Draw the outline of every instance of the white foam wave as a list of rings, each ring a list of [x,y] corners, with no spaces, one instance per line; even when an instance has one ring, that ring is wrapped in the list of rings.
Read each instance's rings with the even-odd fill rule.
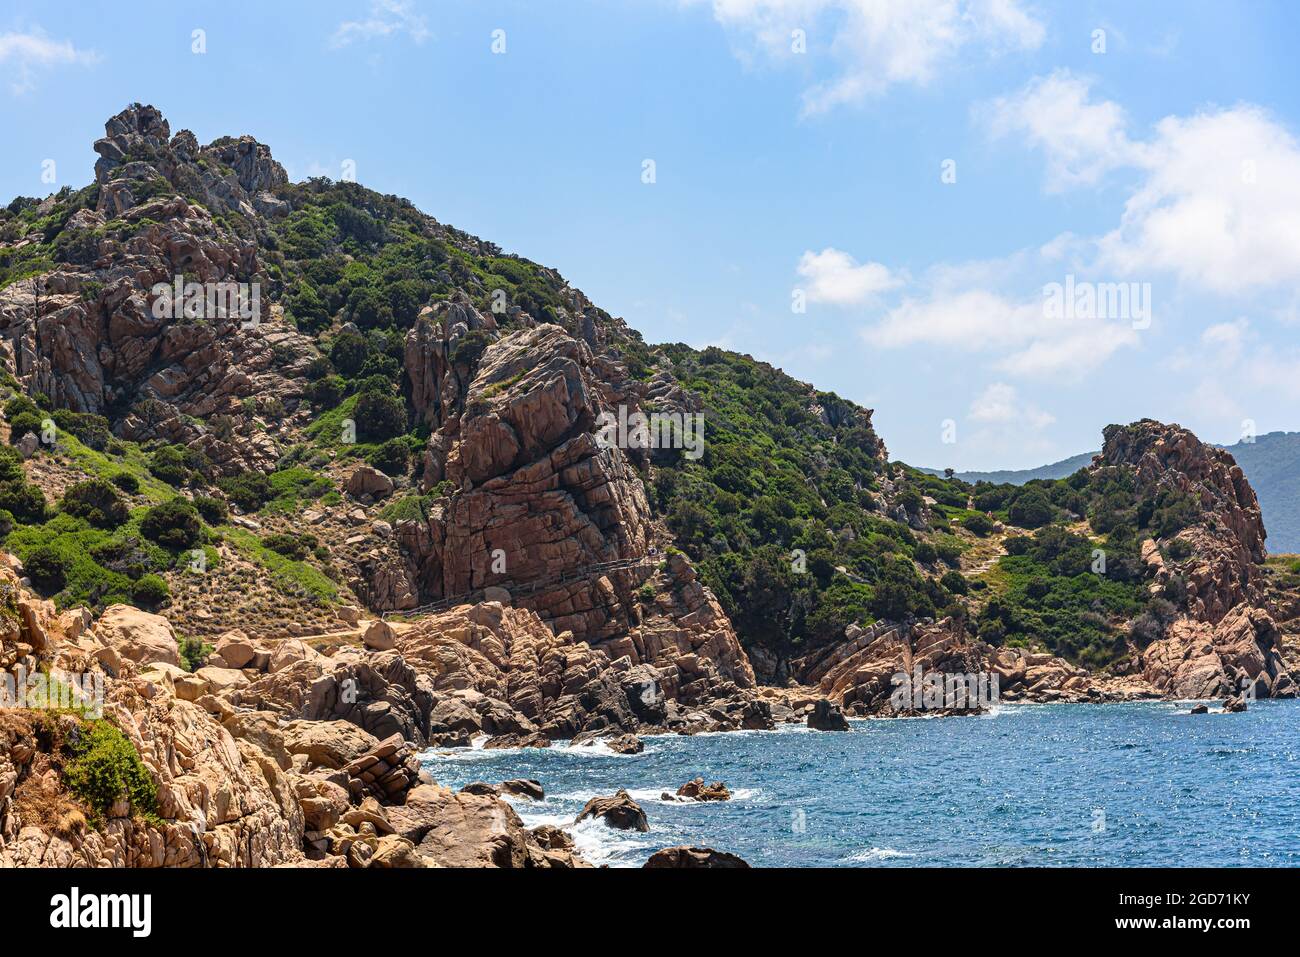
[[[895,849],[873,847],[849,856],[847,860],[859,863],[865,863],[894,858],[912,858],[918,856],[914,853],[901,851]]]
[[[524,824],[529,829],[544,825],[561,828],[573,838],[576,849],[586,861],[598,866],[604,864],[614,867],[638,867],[658,846],[650,836],[640,832],[614,829],[598,819],[590,818],[574,825],[574,814],[543,813],[515,804],[516,810]]]

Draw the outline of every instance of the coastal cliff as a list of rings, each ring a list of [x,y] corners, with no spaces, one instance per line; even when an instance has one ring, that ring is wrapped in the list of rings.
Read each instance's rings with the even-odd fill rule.
[[[0,469],[4,673],[98,675],[103,709],[19,707],[0,713],[0,864],[67,866],[582,866],[563,830],[525,827],[499,787],[454,792],[427,778],[416,756],[426,747],[546,747],[576,739],[636,750],[635,735],[771,729],[783,722],[842,729],[843,715],[892,716],[926,707],[920,695],[899,706],[899,677],[984,675],[1006,701],[1106,702],[1143,698],[1294,697],[1297,687],[1288,632],[1300,618],[1300,584],[1270,560],[1256,496],[1230,455],[1177,426],[1147,420],[1105,429],[1103,453],[1071,477],[1017,487],[929,475],[889,459],[868,411],[735,352],[649,345],[557,275],[355,183],[290,182],[268,147],[247,136],[204,145],[139,104],[108,120],[91,186],[11,203],[0,217],[0,382],[5,392]],[[602,431],[638,418],[663,426],[654,442]],[[87,786],[95,761],[116,769],[106,790]]]

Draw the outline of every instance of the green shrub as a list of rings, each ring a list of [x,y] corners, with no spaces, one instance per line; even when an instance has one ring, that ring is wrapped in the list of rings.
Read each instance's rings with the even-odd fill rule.
[[[310,383],[303,392],[306,398],[313,408],[319,410],[332,409],[342,401],[344,394],[344,382],[338,375],[329,375]]]
[[[208,657],[214,650],[213,646],[197,637],[189,636],[180,638],[178,645],[179,655],[183,669],[191,673],[204,665]]]
[[[48,507],[44,494],[38,486],[22,480],[0,482],[0,509],[7,511],[21,524],[35,524],[45,521]]]
[[[0,483],[21,480],[25,479],[25,472],[22,465],[23,460],[21,454],[9,446],[0,446]]]
[[[356,406],[355,417],[358,439],[364,443],[383,442],[401,435],[405,432],[407,423],[405,404],[400,397],[369,391],[360,395]]]
[[[189,501],[178,497],[151,508],[146,513],[140,525],[141,533],[147,538],[170,550],[176,551],[192,547],[200,541],[202,534],[202,527],[197,509]]]
[[[980,537],[985,537],[993,531],[994,525],[992,521],[985,515],[981,513],[973,513],[968,515],[962,520],[962,524],[967,530]]]
[[[129,508],[112,484],[101,479],[89,479],[70,486],[64,493],[59,506],[64,512],[82,518],[95,527],[112,530],[126,523],[130,517]]]
[[[47,593],[60,591],[66,583],[70,562],[67,556],[56,545],[48,544],[35,549],[22,564],[26,575],[40,591]]]
[[[316,382],[325,378],[334,372],[334,367],[328,358],[322,354],[314,357],[309,363],[305,373],[306,378],[312,382]]]
[[[180,487],[190,480],[198,465],[195,455],[186,448],[178,445],[166,445],[155,450],[150,456],[147,467],[155,477],[175,487]]]
[[[137,606],[150,610],[156,609],[170,599],[170,591],[167,582],[161,576],[154,574],[146,574],[134,582],[131,589],[132,597]]]
[[[288,558],[298,561],[304,560],[316,547],[318,543],[316,536],[308,533],[275,533],[262,538],[262,545]]]
[[[0,539],[4,538],[13,530],[15,523],[14,516],[8,510],[0,509]]]
[[[126,799],[135,814],[152,815],[157,812],[157,794],[156,785],[131,741],[117,728],[106,720],[95,720],[84,725],[70,746],[73,757],[64,768],[64,783],[92,810],[92,823],[98,826],[116,802]]]
[[[112,476],[110,480],[114,486],[126,493],[131,494],[138,494],[140,490],[140,482],[138,478],[135,474],[128,472],[119,472]]]
[[[228,520],[229,511],[225,502],[220,499],[208,496],[195,496],[193,503],[203,520],[213,526],[223,524]]]
[[[217,485],[227,498],[244,512],[255,512],[275,495],[269,476],[259,472],[248,472],[236,476],[219,479]]]
[[[86,446],[96,451],[105,451],[112,437],[108,421],[104,416],[91,413],[79,413],[66,409],[58,409],[53,412],[51,417],[58,428],[74,436]]]
[[[962,595],[967,594],[969,590],[969,585],[965,577],[958,570],[953,569],[946,572],[940,579],[940,584],[949,592]]]
[[[29,412],[24,412],[9,419],[11,430],[10,442],[15,445],[27,434],[31,433],[38,436],[42,435],[44,417],[38,414]]]
[[[410,467],[411,452],[410,445],[406,437],[398,437],[386,441],[366,457],[369,464],[388,475],[393,476],[405,475]]]
[[[364,337],[357,332],[345,331],[336,337],[330,347],[329,359],[334,368],[343,376],[353,376],[359,372],[369,352],[369,347]]]
[[[1009,516],[1012,523],[1022,527],[1036,529],[1052,521],[1055,513],[1051,503],[1043,492],[1036,488],[1031,488],[1020,494],[1010,506]]]
[[[17,416],[24,414],[40,415],[40,408],[31,398],[23,394],[17,394],[5,402],[4,411],[5,418],[11,421]]]

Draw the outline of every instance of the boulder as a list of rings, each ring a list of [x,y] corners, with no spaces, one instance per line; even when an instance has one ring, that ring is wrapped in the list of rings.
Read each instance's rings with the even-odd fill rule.
[[[289,723],[284,729],[285,746],[290,753],[305,755],[312,766],[339,769],[376,746],[379,742],[373,735],[346,721],[318,721],[298,720]]]
[[[852,729],[839,706],[826,699],[820,699],[815,702],[812,710],[807,717],[807,726],[812,729],[822,731],[848,731]]]
[[[696,846],[677,846],[660,850],[654,853],[642,867],[647,868],[723,869],[750,868],[748,864],[738,856],[706,847]]]
[[[241,669],[249,665],[255,658],[257,650],[252,641],[241,631],[236,630],[224,634],[218,637],[214,647],[214,652],[221,657],[229,668]]]
[[[375,619],[366,629],[363,636],[363,642],[366,647],[378,651],[389,651],[396,647],[396,636],[393,628],[381,619]]]
[[[206,693],[221,694],[247,686],[250,682],[247,676],[240,670],[233,668],[224,668],[205,666],[195,670],[193,677],[203,681],[207,686]]]
[[[394,481],[381,471],[368,465],[361,465],[352,474],[346,482],[346,492],[353,497],[359,499],[363,496],[368,496],[372,499],[379,499],[390,495],[394,489]]]
[[[492,796],[460,793],[432,784],[421,784],[411,789],[402,805],[388,808],[388,815],[398,835],[412,842],[418,855],[435,867],[467,867],[522,868],[530,862],[528,834],[518,816],[509,805]]]
[[[676,792],[678,797],[696,801],[723,801],[730,800],[731,794],[726,785],[720,781],[706,784],[703,777],[698,777],[682,785]]]
[[[545,793],[540,783],[532,779],[513,779],[501,782],[500,789],[502,793],[514,795],[540,801],[545,799]]]
[[[644,810],[629,795],[626,790],[621,789],[612,796],[596,797],[589,800],[575,820],[575,824],[589,818],[600,818],[606,825],[619,829],[643,832],[649,831],[649,826]]]
[[[116,604],[108,607],[95,625],[95,634],[100,641],[116,650],[119,655],[138,664],[161,663],[178,666],[180,662],[178,644],[172,627],[166,618],[124,604]]]

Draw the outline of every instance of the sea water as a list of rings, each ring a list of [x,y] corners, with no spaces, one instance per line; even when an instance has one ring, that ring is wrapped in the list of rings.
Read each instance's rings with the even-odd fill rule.
[[[1152,702],[1098,705],[1003,704],[984,716],[853,721],[850,732],[820,732],[793,725],[768,732],[644,736],[645,752],[621,757],[601,744],[540,749],[438,749],[422,754],[423,764],[439,783],[456,789],[472,781],[538,779],[547,793],[543,802],[509,798],[527,826],[550,824],[568,828],[588,861],[613,866],[639,866],[658,848],[681,844],[702,845],[736,854],[755,866],[1300,866],[1300,701],[1258,701],[1246,713],[1190,715],[1190,703]],[[647,813],[649,833],[613,830],[599,821],[572,822],[588,799],[625,788]],[[725,782],[734,795],[728,802],[676,803],[659,799],[696,776]]]

